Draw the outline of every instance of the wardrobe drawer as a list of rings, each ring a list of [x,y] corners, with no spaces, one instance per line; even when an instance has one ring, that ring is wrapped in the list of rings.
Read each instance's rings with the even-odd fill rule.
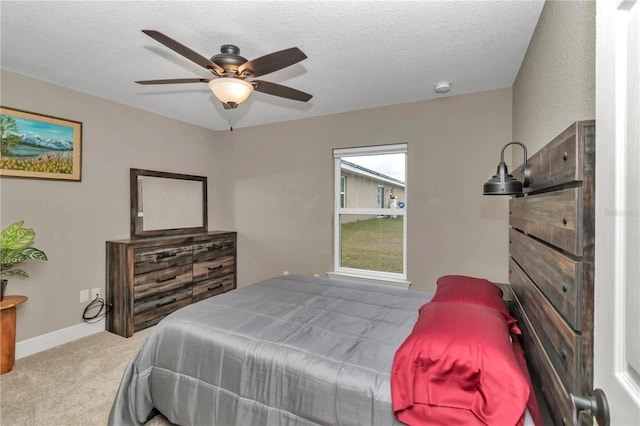
[[[235,240],[232,236],[228,238],[222,238],[206,242],[193,244],[193,262],[200,262],[214,259],[222,257],[231,256],[235,254]]]
[[[236,287],[234,273],[203,281],[193,287],[193,302],[195,302],[220,294],[224,293],[235,288]]]
[[[140,299],[184,287],[192,283],[192,264],[177,266],[136,275],[134,277],[134,300],[136,301]]]
[[[170,292],[164,293],[154,298],[151,298],[144,301],[134,303],[134,318],[133,322],[135,331],[148,327],[160,321],[163,317],[176,310],[192,303],[192,289],[188,288],[175,292]]]
[[[193,262],[193,282],[196,283],[205,280],[223,276],[229,274],[233,275],[235,271],[235,256],[226,256],[207,261],[197,262]]]
[[[172,246],[161,246],[138,248],[134,250],[134,275],[176,266],[191,264],[193,259],[192,254],[192,245],[174,245]]]

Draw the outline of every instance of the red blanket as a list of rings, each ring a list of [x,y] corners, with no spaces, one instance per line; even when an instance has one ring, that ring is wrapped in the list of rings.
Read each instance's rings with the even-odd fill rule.
[[[393,410],[399,420],[410,425],[454,424],[459,425],[522,425],[531,390],[529,377],[521,368],[518,357],[511,344],[510,327],[501,311],[484,306],[464,303],[430,302],[423,306],[413,330],[395,354],[391,382]]]

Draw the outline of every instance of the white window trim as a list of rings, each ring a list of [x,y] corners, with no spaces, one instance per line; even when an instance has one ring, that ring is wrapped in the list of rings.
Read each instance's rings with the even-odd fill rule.
[[[343,278],[400,288],[408,288],[411,283],[406,280],[407,274],[407,219],[406,208],[344,208],[340,206],[341,180],[341,158],[351,156],[366,155],[408,153],[406,144],[389,145],[336,149],[333,150],[334,160],[334,271],[326,273],[333,278]],[[340,235],[340,214],[356,214],[390,216],[403,216],[403,273],[395,273],[347,268],[341,266]],[[408,186],[406,182],[407,166],[405,162],[405,198],[408,199]]]

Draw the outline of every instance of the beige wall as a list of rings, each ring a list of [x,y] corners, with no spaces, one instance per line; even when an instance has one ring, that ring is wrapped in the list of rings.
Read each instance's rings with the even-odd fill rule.
[[[2,105],[83,122],[82,182],[10,178],[0,179],[1,202],[0,217],[2,227],[19,220],[25,220],[25,226],[34,228],[36,235],[34,246],[45,251],[49,258],[49,262],[32,262],[24,265],[31,278],[10,277],[8,294],[25,294],[30,299],[18,308],[17,341],[82,323],[81,316],[86,303],[79,303],[79,290],[98,287],[104,295],[105,277],[105,240],[129,237],[129,167],[203,175],[209,176],[209,199],[216,199],[217,185],[222,179],[217,164],[222,158],[216,154],[216,133],[211,131],[8,72],[1,73]],[[208,218],[212,230],[226,225],[213,208]]]
[[[229,133],[228,173],[234,176],[229,215],[235,217],[235,227],[238,231],[239,259],[238,277],[240,286],[287,271],[306,274],[322,274],[333,269],[333,148],[339,148],[396,143],[408,143],[407,193],[408,225],[408,277],[416,290],[433,290],[437,276],[454,273],[476,275],[499,281],[507,280],[507,200],[502,197],[482,197],[482,185],[495,171],[499,158],[499,149],[511,136],[511,88],[460,96],[235,130]]]
[[[507,199],[481,196],[481,186],[496,169],[499,148],[511,137],[511,88],[461,96],[223,132],[214,132],[8,72],[2,72],[2,105],[77,120],[83,123],[83,182],[70,182],[1,178],[1,226],[23,219],[37,231],[35,246],[47,252],[50,261],[28,264],[29,280],[11,279],[9,292],[27,295],[30,299],[18,311],[18,341],[82,323],[81,316],[85,303],[79,303],[79,290],[99,287],[104,292],[105,268],[105,240],[129,237],[129,167],[133,167],[209,176],[209,229],[229,229],[238,231],[238,284],[244,286],[287,270],[293,273],[322,274],[333,269],[333,148],[395,143],[408,143],[408,277],[416,290],[433,290],[437,276],[453,273],[475,275],[498,281],[507,280]]]
[[[513,138],[522,142],[527,146],[530,155],[535,153],[574,121],[595,118],[595,1],[552,1],[548,0],[545,5],[523,62],[513,86]],[[522,164],[522,152],[518,147],[514,152],[514,163]]]

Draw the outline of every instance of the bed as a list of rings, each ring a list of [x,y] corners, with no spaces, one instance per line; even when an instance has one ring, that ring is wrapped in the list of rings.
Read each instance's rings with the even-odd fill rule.
[[[282,425],[337,424],[380,425],[399,424],[392,415],[389,376],[395,350],[410,332],[416,320],[419,307],[429,300],[430,294],[380,287],[373,291],[369,285],[316,277],[289,275],[270,279],[199,302],[175,312],[159,323],[139,353],[126,370],[110,418],[110,425],[142,424],[155,407],[173,423],[199,425],[250,425],[259,424]],[[216,361],[202,362],[203,358]]]
[[[109,425],[141,424],[159,411],[172,423],[187,425],[310,425],[314,424],[355,425],[427,424],[434,414],[432,406],[444,409],[450,421],[460,424],[461,415],[473,410],[473,420],[484,419],[485,424],[504,424],[488,420],[499,407],[518,404],[509,414],[511,424],[541,424],[536,398],[529,381],[529,371],[541,388],[555,424],[573,424],[569,394],[586,395],[592,386],[593,260],[593,176],[595,132],[593,121],[575,123],[532,157],[532,183],[526,195],[510,199],[510,285],[505,286],[511,309],[507,312],[494,284],[478,285],[486,279],[458,276],[441,277],[434,295],[333,279],[289,275],[266,280],[182,308],[161,321],[125,371],[109,417]],[[424,346],[434,335],[459,352],[472,350],[472,356],[438,358],[439,382],[414,373],[419,369],[428,373],[429,359],[419,355],[440,350],[435,346]],[[493,387],[502,383],[511,397],[500,399],[500,391],[489,395],[476,382],[466,364],[461,367],[456,359],[478,359],[490,365]],[[451,278],[471,291],[473,298],[441,290]],[[484,324],[494,324],[502,337],[483,335]],[[504,356],[510,366],[504,380],[496,374]],[[476,405],[462,413],[453,399]],[[490,306],[472,307],[492,292]],[[450,380],[447,372],[457,371],[464,380]],[[493,340],[502,349],[484,348],[484,342]],[[457,391],[442,391],[442,380]],[[582,415],[582,424],[589,424],[590,416]],[[451,340],[458,333],[465,338]],[[501,361],[488,362],[494,356]]]
[[[402,424],[394,415],[394,411],[405,411],[392,406],[391,374],[395,365],[407,365],[393,356],[415,331],[420,316],[434,306],[430,294],[317,277],[288,275],[273,278],[202,301],[175,312],[159,323],[133,361],[127,367],[108,421],[113,425],[142,424],[157,410],[175,424],[248,425],[381,425]],[[455,305],[460,307],[470,321],[469,306],[461,303],[448,303],[446,310],[456,316]],[[506,313],[499,287],[489,284],[496,292],[497,302]],[[505,327],[505,343],[510,338],[501,313],[498,327]],[[522,417],[528,398],[528,389],[521,410],[517,418]],[[527,424],[534,424],[528,414],[522,420]],[[457,282],[461,278],[481,281],[470,277],[454,277]],[[506,352],[513,357],[515,353],[508,346]],[[446,312],[435,313],[446,320]],[[504,365],[495,364],[502,374]],[[458,320],[445,323],[463,324]]]

